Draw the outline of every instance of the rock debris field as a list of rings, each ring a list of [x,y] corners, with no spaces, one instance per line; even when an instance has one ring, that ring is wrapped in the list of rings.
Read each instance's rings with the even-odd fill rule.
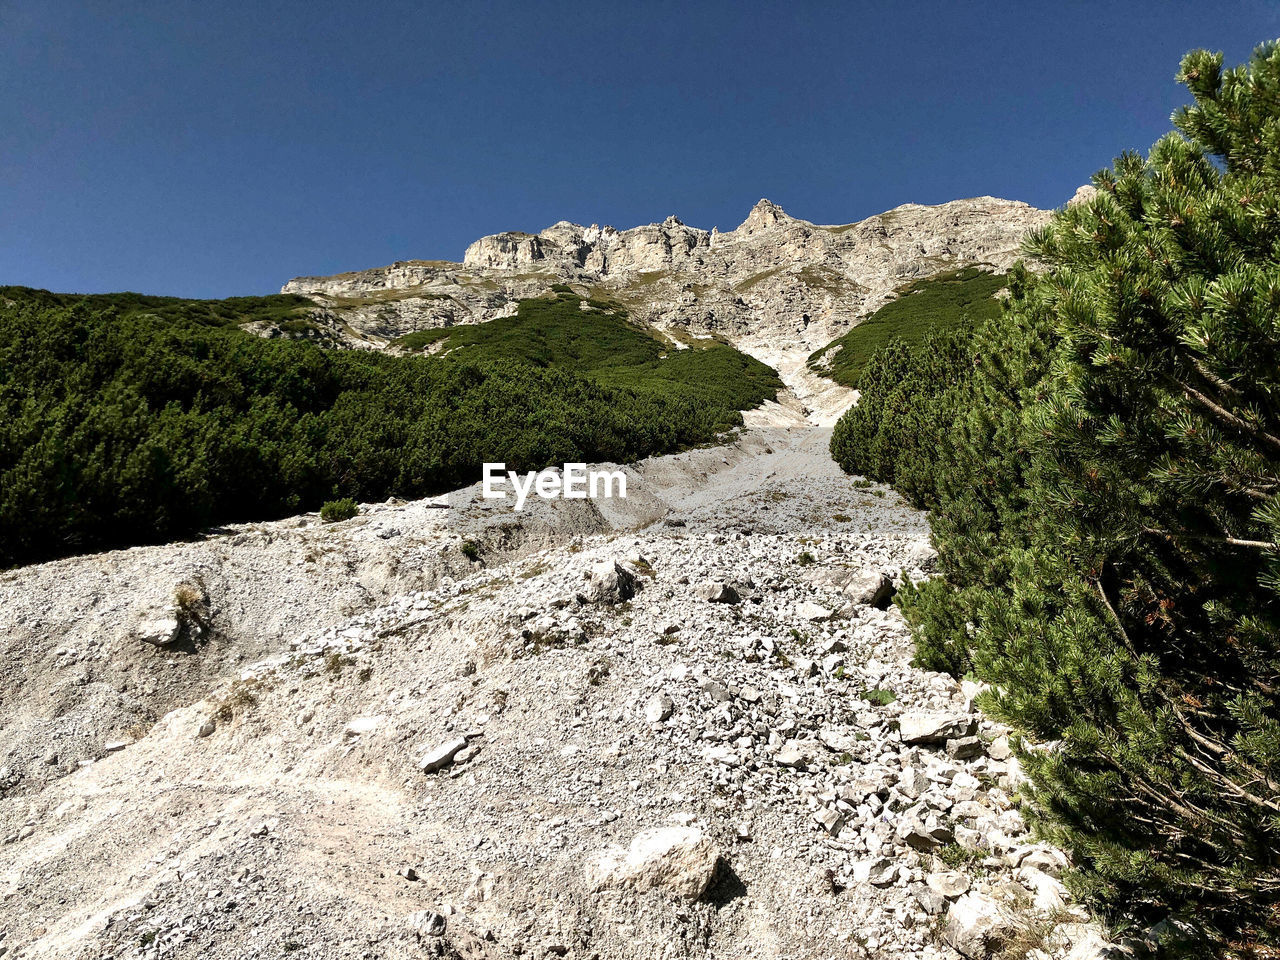
[[[420,502],[367,505],[358,519],[325,526],[314,516],[221,530],[198,542],[128,550],[12,571],[0,578],[0,951],[8,958],[713,958],[1092,958],[1129,952],[1107,944],[1059,881],[1067,858],[1030,837],[1014,798],[1020,775],[1005,731],[974,711],[975,686],[912,668],[909,630],[888,596],[899,580],[931,575],[926,519],[887,490],[841,474],[826,455],[827,429],[747,429],[732,444],[633,466],[627,502],[540,502],[521,515],[462,491],[445,511]]]

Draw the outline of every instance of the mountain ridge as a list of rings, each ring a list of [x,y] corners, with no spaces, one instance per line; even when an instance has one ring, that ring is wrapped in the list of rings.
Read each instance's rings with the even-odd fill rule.
[[[556,284],[577,285],[583,294],[608,298],[623,305],[636,321],[687,336],[721,338],[778,370],[785,383],[819,421],[829,423],[853,401],[853,393],[808,371],[804,360],[892,298],[907,283],[970,265],[1001,272],[1017,261],[1024,233],[1046,222],[1050,213],[1021,202],[980,196],[936,205],[908,203],[854,223],[821,225],[793,217],[767,198],[756,203],[736,229],[724,232],[688,226],[676,216],[626,229],[560,221],[535,234],[511,231],[481,237],[468,246],[461,262],[402,260],[387,266],[323,277],[296,277],[281,289],[315,298],[353,345],[380,347],[412,331],[512,316],[519,300],[544,295]]]

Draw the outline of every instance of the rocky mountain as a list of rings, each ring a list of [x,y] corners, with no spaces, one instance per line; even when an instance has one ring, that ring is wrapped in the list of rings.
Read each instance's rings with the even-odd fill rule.
[[[727,232],[690,227],[673,216],[659,223],[624,230],[560,222],[536,234],[509,232],[481,238],[467,248],[462,262],[407,261],[380,268],[328,277],[300,277],[286,283],[281,291],[309,295],[324,305],[327,321],[353,345],[380,346],[412,330],[483,321],[512,314],[517,300],[545,293],[554,283],[566,283],[586,294],[623,303],[634,318],[679,338],[717,336],[776,368],[793,392],[827,421],[851,402],[849,392],[809,373],[804,360],[892,297],[907,282],[973,264],[1003,271],[1016,260],[1022,235],[1047,221],[1048,212],[1017,202],[982,196],[935,206],[908,204],[853,224],[819,225],[787,215],[777,204],[761,199],[737,228]]]
[[[1032,836],[1016,799],[1023,775],[1005,728],[979,712],[976,685],[913,667],[910,629],[889,600],[899,585],[934,573],[927,522],[891,490],[842,473],[827,453],[831,430],[812,424],[848,401],[848,391],[813,389],[803,359],[911,280],[967,264],[1010,265],[1022,233],[1046,215],[1024,205],[986,198],[931,207],[907,206],[847,227],[811,225],[763,200],[734,232],[699,231],[674,220],[624,231],[560,223],[537,235],[504,234],[476,241],[460,264],[408,262],[360,273],[290,281],[349,344],[380,350],[411,329],[490,320],[556,284],[621,303],[674,341],[717,335],[776,364],[800,399],[755,412],[726,443],[625,465],[626,499],[535,499],[520,513],[468,486],[439,501],[365,503],[356,518],[327,524],[317,515],[213,529],[197,540],[66,559],[0,572],[0,954],[21,960],[299,957],[480,960],[746,957],[807,960],[1099,960],[1150,955],[1140,938],[1116,946],[1062,883],[1068,857]]]

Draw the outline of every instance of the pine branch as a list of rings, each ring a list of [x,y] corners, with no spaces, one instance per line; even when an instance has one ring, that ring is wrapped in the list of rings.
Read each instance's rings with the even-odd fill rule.
[[[1280,543],[1264,541],[1241,539],[1225,534],[1221,537],[1198,534],[1177,534],[1151,527],[1144,527],[1141,532],[1160,537],[1174,543],[1187,540],[1248,548],[1272,550],[1280,549]]]
[[[1165,379],[1180,390],[1184,395],[1211,412],[1218,419],[1277,451],[1280,451],[1280,439],[1269,433],[1251,425],[1191,386],[1172,376],[1165,374]]]

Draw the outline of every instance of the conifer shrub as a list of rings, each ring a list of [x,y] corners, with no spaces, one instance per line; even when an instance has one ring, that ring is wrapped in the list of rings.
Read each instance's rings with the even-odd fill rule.
[[[337,500],[326,501],[322,506],[320,512],[321,520],[326,523],[334,523],[351,519],[359,515],[360,509],[354,499],[348,497]]]
[[[477,481],[484,462],[502,461],[515,470],[533,470],[564,462],[623,462],[712,442],[743,421],[739,412],[774,396],[780,384],[773,370],[723,344],[664,357],[664,345],[616,312],[608,317],[582,309],[572,293],[522,304],[520,316],[479,337],[469,327],[464,346],[440,357],[331,350],[300,340],[264,340],[237,328],[242,321],[307,309],[299,297],[274,297],[226,301],[186,301],[124,294],[82,297],[0,287],[0,568],[93,550],[176,539],[221,523],[266,520],[317,509],[329,501],[429,496]]]
[[[1097,196],[1061,210],[1026,245],[1045,273],[1015,272],[1006,311],[977,330],[966,346],[972,367],[949,382],[895,390],[891,377],[928,370],[931,358],[888,351],[869,365],[863,402],[837,430],[832,450],[843,463],[908,486],[914,501],[928,506],[941,576],[899,594],[923,664],[991,682],[984,707],[1042,746],[1019,754],[1031,780],[1029,809],[1042,833],[1074,854],[1073,886],[1117,919],[1149,924],[1172,915],[1201,931],[1206,952],[1229,940],[1274,944],[1280,936],[1280,100],[1280,49],[1267,44],[1243,67],[1226,70],[1220,54],[1192,52],[1178,74],[1194,98],[1147,157],[1127,153],[1094,177]],[[933,452],[934,469],[921,464],[920,451]]]
[[[893,299],[860,322],[844,335],[814,352],[808,359],[810,369],[843,385],[855,387],[872,355],[893,340],[901,340],[905,346],[915,347],[931,334],[968,330],[999,313],[1001,303],[996,297],[1007,281],[1005,276],[977,267],[966,267],[903,284]]]

